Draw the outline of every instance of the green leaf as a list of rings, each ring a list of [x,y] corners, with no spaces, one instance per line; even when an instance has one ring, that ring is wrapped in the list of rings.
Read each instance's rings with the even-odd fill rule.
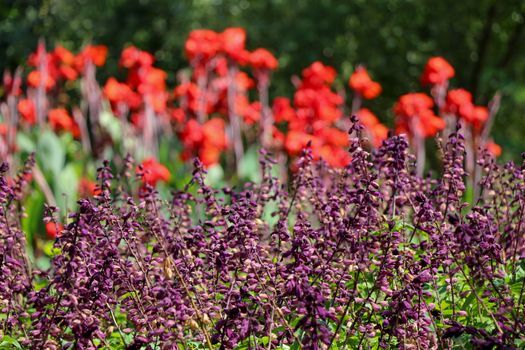
[[[122,138],[122,130],[120,121],[108,110],[104,110],[100,115],[100,123],[103,128],[108,132],[113,140],[118,143]]]
[[[59,138],[52,132],[46,129],[41,135],[38,141],[38,144],[36,152],[37,159],[43,170],[49,172],[55,176],[59,175],[64,166],[66,153],[64,145],[60,142]]]
[[[34,189],[27,198],[24,204],[25,209],[27,214],[22,219],[22,230],[26,233],[28,242],[31,242],[33,237],[43,228],[43,224],[42,220],[43,216],[43,211],[45,199],[43,194],[39,189]]]
[[[77,199],[78,191],[78,186],[79,180],[73,164],[68,164],[64,169],[59,175],[54,177],[54,191],[57,202],[58,207],[61,208],[63,213],[65,213],[66,209],[73,209]]]
[[[217,164],[207,169],[206,182],[206,184],[212,187],[217,187],[222,181],[224,176],[224,172],[222,168],[219,164]]]
[[[258,150],[256,146],[251,146],[248,150],[244,155],[240,162],[239,167],[239,174],[240,178],[246,179],[253,182],[257,182],[261,181],[261,178],[259,166],[259,161]]]
[[[36,147],[35,142],[26,134],[22,132],[18,132],[16,136],[16,143],[20,151],[28,153],[34,152]]]
[[[15,348],[18,349],[22,349],[22,347],[21,345],[16,339],[6,335],[1,339],[0,345],[0,349],[11,349]]]

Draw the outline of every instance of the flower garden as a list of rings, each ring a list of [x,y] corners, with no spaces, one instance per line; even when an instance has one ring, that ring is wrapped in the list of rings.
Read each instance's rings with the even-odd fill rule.
[[[220,32],[204,29],[190,31],[183,49],[189,66],[175,73],[177,84],[169,86],[167,72],[157,67],[154,55],[131,45],[122,49],[117,74],[101,81],[109,48],[94,43],[75,53],[59,45],[50,48],[42,39],[23,67],[4,72],[0,104],[0,349],[517,349],[525,347],[525,164],[497,163],[503,151],[490,136],[502,100],[497,92],[486,106],[475,105],[472,93],[454,84],[455,67],[443,57],[430,57],[422,69],[419,91],[401,91],[392,110],[396,120],[379,118],[368,103],[382,93],[382,85],[364,65],[357,65],[350,76],[340,76],[335,68],[316,60],[290,80],[293,96],[275,96],[272,92],[272,74],[279,69],[278,56],[264,48],[248,47],[246,30],[232,26]]]

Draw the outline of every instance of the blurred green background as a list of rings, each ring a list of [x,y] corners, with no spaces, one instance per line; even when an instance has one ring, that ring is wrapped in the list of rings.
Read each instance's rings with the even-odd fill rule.
[[[171,83],[175,84],[175,71],[188,65],[182,52],[184,41],[190,30],[200,28],[223,29],[229,26],[242,26],[248,31],[248,48],[266,47],[278,55],[281,67],[274,77],[272,95],[291,95],[294,89],[289,79],[314,60],[320,60],[337,68],[340,73],[339,84],[345,84],[355,64],[363,63],[368,67],[374,79],[383,84],[384,92],[377,100],[367,104],[386,124],[393,125],[392,106],[401,93],[421,90],[419,78],[426,60],[433,55],[443,55],[456,69],[457,76],[452,82],[452,87],[463,87],[473,91],[477,104],[486,104],[497,90],[503,93],[502,105],[492,135],[504,148],[503,159],[518,159],[525,146],[525,2],[521,0],[352,0],[194,0],[55,0],[51,1],[21,0],[2,0],[0,4],[0,69],[17,67],[33,51],[40,37],[45,38],[49,47],[58,42],[75,51],[88,42],[109,45],[110,57],[105,74],[119,74],[117,62],[121,49],[129,43],[154,53],[160,66],[169,72]]]

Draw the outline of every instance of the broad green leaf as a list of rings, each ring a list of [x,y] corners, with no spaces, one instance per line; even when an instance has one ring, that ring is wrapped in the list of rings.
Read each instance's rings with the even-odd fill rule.
[[[117,143],[122,139],[122,129],[120,121],[109,111],[105,109],[100,115],[100,123],[103,128],[108,132],[113,140]]]
[[[221,166],[217,164],[207,169],[206,182],[209,186],[213,187],[217,187],[222,181],[224,176],[224,172]]]
[[[54,177],[54,191],[58,206],[59,206],[64,214],[67,208],[72,209],[76,203],[78,192],[78,184],[79,180],[73,164],[68,164],[59,175]]]
[[[259,160],[258,151],[256,146],[251,146],[244,155],[240,162],[239,167],[239,177],[253,182],[257,182],[261,180],[261,176],[259,166]]]
[[[53,132],[45,129],[39,138],[36,153],[37,159],[43,170],[50,173],[55,176],[59,174],[64,166],[66,153],[64,146]]]
[[[26,134],[22,132],[18,132],[16,136],[16,143],[20,151],[28,153],[34,152],[36,147],[34,140],[33,140]]]
[[[6,335],[2,337],[0,344],[0,349],[22,349],[22,347],[21,345],[16,339]]]

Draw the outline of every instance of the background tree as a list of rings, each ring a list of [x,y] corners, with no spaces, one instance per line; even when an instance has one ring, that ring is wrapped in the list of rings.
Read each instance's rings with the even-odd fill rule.
[[[122,0],[7,0],[0,3],[0,67],[12,68],[23,63],[28,54],[33,51],[39,38],[45,38],[50,45],[59,42],[71,49],[76,49],[88,42],[106,44],[110,49],[109,72],[118,72],[117,60],[120,50],[129,43],[154,53],[160,66],[170,72],[170,80],[174,84],[176,71],[187,64],[183,54],[183,43],[189,31],[196,28],[224,29],[229,26],[241,26],[247,28],[250,48],[261,46],[271,49],[280,59],[280,67],[272,82],[272,94],[290,95],[293,89],[289,78],[316,59],[338,68],[341,88],[356,64],[364,63],[384,88],[384,93],[370,105],[385,123],[392,125],[392,105],[401,94],[422,89],[418,82],[423,65],[430,56],[442,55],[454,65],[458,74],[453,82],[454,86],[467,88],[474,93],[477,104],[486,104],[497,90],[503,93],[502,107],[497,117],[493,133],[495,140],[504,147],[503,159],[516,158],[525,147],[525,58],[525,4],[520,0],[437,1],[381,0],[357,0],[344,2],[336,0],[201,0],[197,1],[145,0],[126,1]]]

